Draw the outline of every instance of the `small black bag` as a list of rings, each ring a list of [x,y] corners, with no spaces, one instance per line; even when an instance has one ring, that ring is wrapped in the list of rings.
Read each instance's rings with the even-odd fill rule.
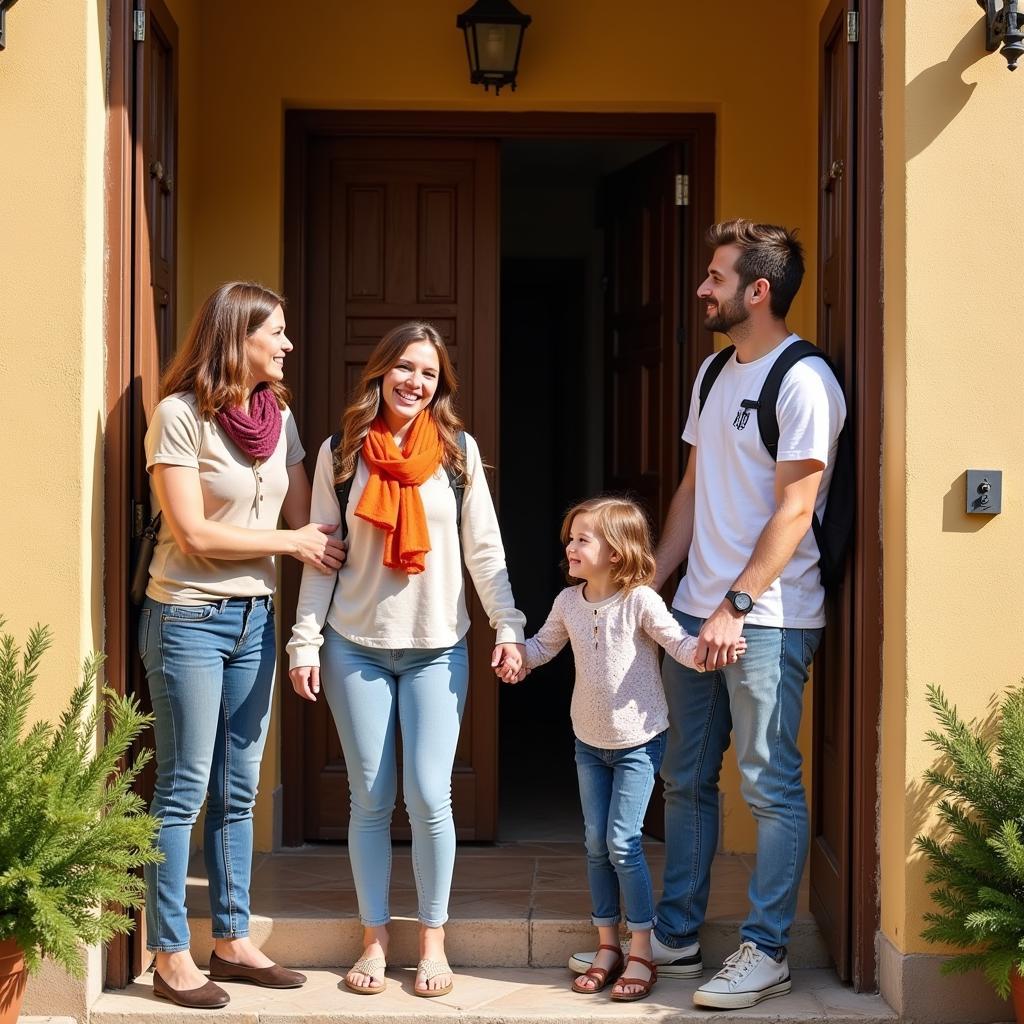
[[[149,570],[157,542],[162,517],[162,513],[158,513],[147,522],[138,543],[130,580],[129,594],[132,604],[138,606],[144,602],[150,577]]]

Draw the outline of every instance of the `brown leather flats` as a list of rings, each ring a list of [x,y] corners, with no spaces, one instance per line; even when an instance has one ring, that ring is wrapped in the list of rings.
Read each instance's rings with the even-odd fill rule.
[[[225,960],[219,957],[216,952],[211,952],[209,966],[209,975],[211,979],[222,981],[243,981],[263,987],[275,989],[287,989],[300,987],[307,981],[306,976],[301,973],[287,969],[275,964],[269,967],[261,968],[250,967]]]

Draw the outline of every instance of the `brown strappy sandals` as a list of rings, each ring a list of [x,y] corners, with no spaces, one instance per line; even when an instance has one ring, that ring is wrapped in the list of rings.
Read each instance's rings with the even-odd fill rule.
[[[608,969],[592,966],[588,970],[573,981],[571,987],[572,991],[581,994],[594,994],[603,990],[609,982],[609,975],[620,972],[624,965],[624,960],[621,947],[603,944],[598,947],[598,953],[603,950],[614,952],[617,956],[617,961]],[[580,987],[579,983],[584,978],[593,978],[596,982],[595,987]]]
[[[613,988],[609,998],[615,1001],[637,1001],[647,997],[657,980],[657,967],[653,962],[637,956],[629,955],[626,959],[625,966],[631,961],[639,963],[646,967],[650,972],[649,978],[645,981],[635,978],[620,975]],[[637,986],[639,991],[628,993],[624,991],[625,986]]]

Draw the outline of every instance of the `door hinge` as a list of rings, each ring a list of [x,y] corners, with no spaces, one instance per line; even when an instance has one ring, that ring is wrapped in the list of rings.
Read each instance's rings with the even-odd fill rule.
[[[689,174],[677,174],[675,180],[675,206],[689,206]]]
[[[146,508],[144,503],[133,500],[131,502],[131,524],[132,538],[135,539],[142,537],[145,528],[146,520]]]
[[[859,12],[850,10],[847,14],[847,39],[848,43],[855,43],[859,42],[860,35],[859,18]]]
[[[137,9],[134,13],[133,38],[135,42],[141,42],[145,41],[146,35],[146,11]]]

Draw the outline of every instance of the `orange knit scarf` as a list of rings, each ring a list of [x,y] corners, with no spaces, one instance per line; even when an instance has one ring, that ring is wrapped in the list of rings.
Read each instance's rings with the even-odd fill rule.
[[[385,532],[383,560],[384,566],[414,575],[424,571],[426,554],[430,549],[430,539],[419,487],[435,473],[442,461],[443,445],[433,418],[428,414],[420,414],[407,433],[403,447],[399,452],[392,433],[381,415],[375,419],[365,439],[361,453],[369,468],[369,478],[354,514]]]

